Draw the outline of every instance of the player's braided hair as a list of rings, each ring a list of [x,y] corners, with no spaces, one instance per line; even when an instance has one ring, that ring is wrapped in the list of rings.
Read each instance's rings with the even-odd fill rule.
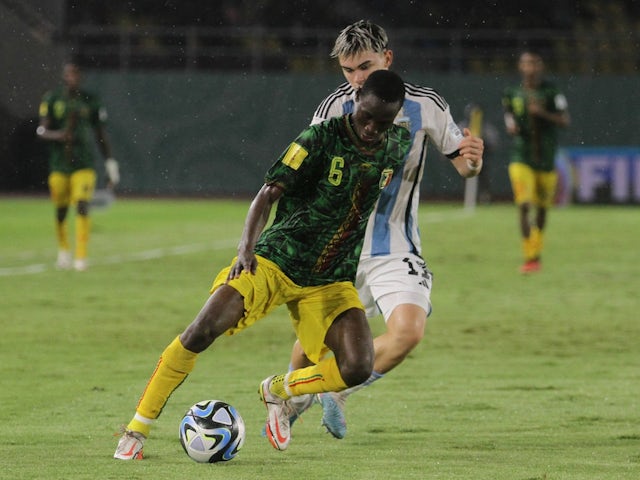
[[[360,20],[343,29],[338,36],[336,40],[330,56],[335,59],[340,56],[349,57],[367,51],[372,51],[377,53],[381,53],[388,48],[388,38],[384,29],[377,25],[366,20]]]

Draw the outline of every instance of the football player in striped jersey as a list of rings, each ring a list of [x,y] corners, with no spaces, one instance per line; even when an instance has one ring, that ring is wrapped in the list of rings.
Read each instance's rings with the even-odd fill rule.
[[[432,274],[423,258],[418,221],[420,185],[427,159],[427,146],[429,142],[449,159],[462,177],[472,177],[480,172],[482,166],[483,140],[472,135],[468,129],[460,130],[453,119],[447,101],[433,89],[405,82],[405,102],[394,122],[410,130],[412,146],[405,159],[402,174],[395,176],[388,188],[383,191],[369,219],[357,273],[356,286],[370,318],[382,314],[386,323],[386,331],[374,340],[375,360],[373,373],[365,383],[337,393],[333,392],[295,399],[297,414],[307,409],[317,400],[323,407],[322,423],[335,438],[343,438],[346,433],[344,406],[347,396],[379,379],[402,362],[423,338],[427,319],[431,311]],[[344,28],[336,39],[331,57],[336,58],[346,79],[337,89],[321,102],[314,114],[312,125],[353,111],[358,90],[373,71],[391,68],[393,56],[385,29],[368,21],[361,20]],[[297,342],[292,351],[291,368],[297,368],[309,362],[300,346]]]

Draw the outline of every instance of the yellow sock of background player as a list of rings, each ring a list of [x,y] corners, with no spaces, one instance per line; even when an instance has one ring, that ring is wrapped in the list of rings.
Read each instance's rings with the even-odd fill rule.
[[[536,227],[531,227],[530,237],[534,258],[540,258],[543,247],[543,232]]]
[[[56,236],[58,243],[59,250],[64,251],[69,251],[70,247],[68,239],[67,224],[66,220],[61,222],[56,220]]]
[[[291,371],[289,373],[276,376],[271,382],[270,389],[272,393],[284,399],[294,396],[310,393],[318,393],[330,391],[338,391],[348,388],[340,374],[336,361],[334,357],[330,357],[312,366]]]
[[[75,235],[76,242],[75,251],[75,259],[83,259],[87,258],[88,244],[90,229],[90,218],[85,215],[76,215],[75,228],[76,228]]]
[[[536,248],[533,239],[533,234],[534,233],[530,232],[529,237],[524,237],[522,240],[522,248],[524,257],[526,262],[536,259]]]
[[[127,424],[127,429],[141,433],[148,437],[153,422],[160,414],[170,395],[185,379],[189,373],[193,370],[198,354],[191,352],[183,347],[178,336],[173,341],[162,353],[157,365],[139,401],[134,418]]]

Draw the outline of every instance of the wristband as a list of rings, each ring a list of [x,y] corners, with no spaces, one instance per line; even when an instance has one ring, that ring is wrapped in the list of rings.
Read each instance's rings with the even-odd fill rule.
[[[115,185],[119,183],[120,178],[119,171],[119,167],[117,161],[111,157],[106,159],[105,164],[105,168],[110,181]]]
[[[480,165],[475,165],[470,161],[472,160],[467,159],[466,161],[468,169],[472,171],[477,171],[480,169]]]

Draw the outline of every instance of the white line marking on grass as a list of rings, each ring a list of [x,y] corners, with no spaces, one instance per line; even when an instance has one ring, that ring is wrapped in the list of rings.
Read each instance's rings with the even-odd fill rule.
[[[145,261],[174,256],[189,254],[209,250],[220,250],[228,248],[232,248],[237,245],[237,241],[226,240],[214,243],[207,243],[184,245],[180,245],[172,247],[162,247],[133,253],[113,255],[102,258],[90,259],[89,266],[104,265],[110,265],[126,263],[138,261]],[[55,269],[53,264],[50,265],[40,263],[23,266],[0,268],[0,277],[23,275],[36,274]],[[427,223],[438,223],[451,220],[460,220],[473,215],[473,213],[465,210],[460,209],[446,212],[433,212],[424,214],[422,220]]]
[[[112,265],[140,261],[144,261],[188,254],[209,250],[213,251],[226,249],[236,247],[237,241],[228,240],[212,243],[207,243],[175,246],[159,248],[125,254],[113,255],[89,261],[91,267],[98,265]],[[48,265],[40,263],[25,266],[0,268],[0,277],[22,275],[35,274],[55,269],[54,264]]]
[[[48,269],[45,264],[34,264],[30,265],[18,267],[14,267],[0,268],[0,276],[9,276],[29,274],[42,273]]]

